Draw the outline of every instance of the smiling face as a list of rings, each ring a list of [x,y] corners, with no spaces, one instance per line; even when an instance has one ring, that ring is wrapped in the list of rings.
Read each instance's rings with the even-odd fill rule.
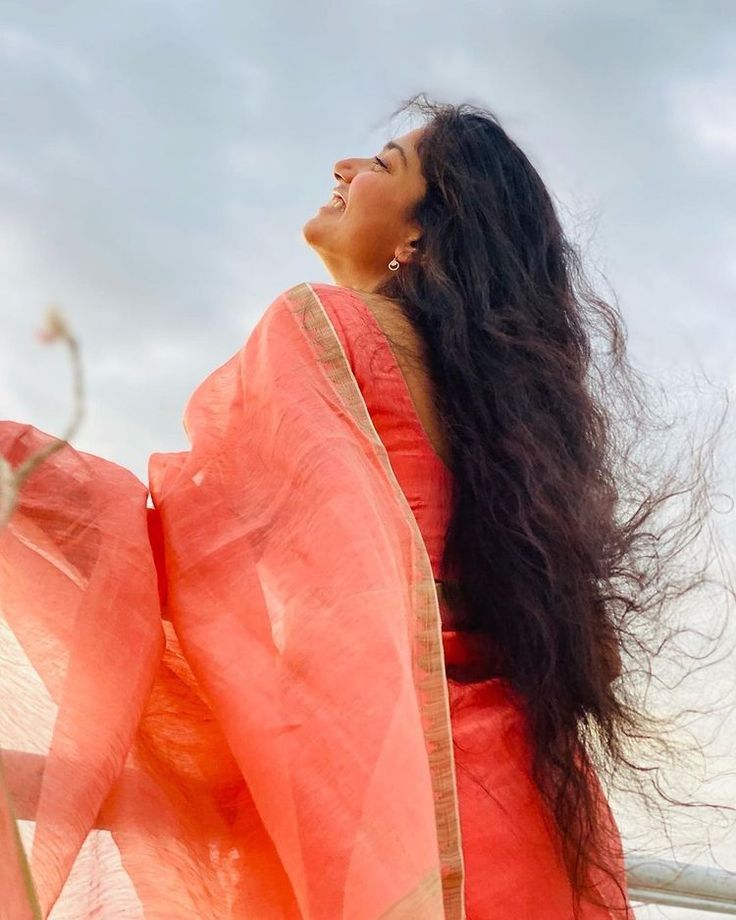
[[[389,274],[388,263],[396,258],[403,265],[412,258],[414,245],[421,235],[420,228],[409,219],[414,208],[424,197],[426,186],[416,148],[423,129],[416,129],[388,143],[377,157],[342,159],[335,164],[334,171],[336,196],[303,226],[303,237],[322,259],[336,284],[370,292]]]

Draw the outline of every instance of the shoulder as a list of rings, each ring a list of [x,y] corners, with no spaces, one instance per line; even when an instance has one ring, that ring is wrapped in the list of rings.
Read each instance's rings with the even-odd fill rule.
[[[339,312],[354,311],[364,304],[364,296],[351,288],[343,286],[321,282],[303,282],[290,290],[296,296],[310,296],[316,299],[327,309]]]
[[[326,316],[335,328],[341,338],[348,337],[361,326],[366,324],[366,314],[372,313],[372,297],[351,288],[322,282],[309,282],[305,281],[288,288],[276,297],[268,309],[276,311],[286,308],[305,321],[311,312],[313,320],[319,315]]]
[[[304,281],[283,290],[272,299],[260,316],[257,326],[263,326],[289,314],[304,319],[311,310],[320,305],[329,313],[343,314],[349,305],[355,308],[354,292],[349,289],[323,283],[316,283]]]
[[[284,298],[291,299],[308,296],[331,300],[336,299],[353,299],[361,296],[354,289],[324,282],[318,282],[302,281],[282,291],[275,299],[277,301]]]
[[[411,325],[403,312],[396,302],[384,296],[370,292],[326,283],[311,283],[305,282],[291,289],[290,296],[312,296],[317,298],[333,320],[337,319],[349,326],[359,322],[361,328],[366,326],[365,320],[366,314],[374,320],[367,324],[371,327],[378,327],[380,331],[391,338],[401,336]]]
[[[321,304],[327,311],[336,313],[355,312],[360,306],[362,302],[362,296],[353,289],[321,282],[311,282],[305,281],[294,285],[278,294],[267,308],[266,313],[290,307],[293,312],[300,307],[307,308],[311,305]]]
[[[396,312],[397,308],[394,302],[381,295],[348,287],[322,282],[309,282],[305,281],[295,285],[283,292],[277,299],[285,298],[292,300],[298,300],[311,297],[330,307],[359,307],[374,313],[385,313]]]
[[[288,308],[303,319],[308,316],[310,309],[326,315],[345,347],[359,337],[362,342],[366,334],[371,337],[378,335],[382,339],[387,339],[391,346],[406,350],[409,356],[414,357],[422,353],[421,343],[417,334],[407,316],[396,302],[384,296],[343,286],[320,282],[301,282],[282,292],[272,304],[269,310]]]

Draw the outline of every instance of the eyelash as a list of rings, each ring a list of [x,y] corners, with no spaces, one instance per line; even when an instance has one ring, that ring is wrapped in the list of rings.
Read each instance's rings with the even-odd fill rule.
[[[374,162],[375,162],[383,168],[387,170],[387,166],[378,156],[374,156]]]

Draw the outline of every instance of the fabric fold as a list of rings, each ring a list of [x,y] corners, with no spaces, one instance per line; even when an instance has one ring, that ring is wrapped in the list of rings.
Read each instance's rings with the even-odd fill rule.
[[[14,762],[8,798],[27,809],[34,764],[41,767],[35,814],[19,814],[43,916],[83,916],[112,907],[146,918],[227,917],[463,918],[463,869],[449,711],[437,595],[427,553],[331,323],[312,287],[302,284],[274,300],[241,350],[197,388],[184,414],[191,450],[151,456],[148,483],[156,509],[146,509],[146,487],[113,463],[65,447],[28,482],[9,528],[0,537],[0,626],[12,667],[0,680],[2,704],[16,699],[24,718],[0,717],[0,743],[5,763]],[[1,423],[0,449],[14,464],[46,438],[27,426]],[[10,855],[7,834],[1,841],[3,860]]]

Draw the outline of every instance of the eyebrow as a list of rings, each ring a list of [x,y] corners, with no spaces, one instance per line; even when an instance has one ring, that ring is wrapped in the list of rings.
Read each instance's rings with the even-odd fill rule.
[[[389,150],[394,149],[398,150],[403,160],[405,168],[408,168],[408,163],[406,154],[403,148],[398,144],[390,140],[385,143],[384,148]]]

